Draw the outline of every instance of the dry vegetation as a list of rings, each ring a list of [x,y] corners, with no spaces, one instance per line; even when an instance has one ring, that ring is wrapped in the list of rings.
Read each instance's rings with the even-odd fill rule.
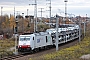
[[[14,43],[15,45],[14,40],[10,39],[6,39],[4,40],[0,40],[0,58],[3,57],[8,56],[13,54],[13,51],[8,50],[10,49],[10,48],[15,46]]]
[[[85,38],[79,43],[78,43],[74,46],[72,46],[68,48],[62,49],[56,52],[51,53],[49,54],[45,54],[39,57],[31,58],[28,60],[80,60],[80,58],[81,56],[86,54],[90,54],[90,33],[89,35],[90,31],[89,32],[90,28],[87,29],[87,30]],[[89,23],[88,28],[90,26],[90,25]]]

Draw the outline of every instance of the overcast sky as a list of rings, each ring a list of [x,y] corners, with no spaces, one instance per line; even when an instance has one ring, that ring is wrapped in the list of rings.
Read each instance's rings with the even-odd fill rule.
[[[24,15],[27,15],[27,9],[29,9],[28,14],[30,15],[34,15],[34,5],[33,6],[28,4],[34,4],[34,1],[35,0],[0,0],[0,7],[2,6],[3,7],[2,11],[3,15],[6,14],[14,14],[14,5],[15,7],[15,11],[16,11],[15,15],[17,15],[17,11],[19,11],[18,14],[20,14],[24,13]],[[90,0],[68,0],[67,5],[67,13],[72,14],[74,14],[76,16],[80,15],[81,16],[86,16],[87,13],[87,16],[90,16]],[[51,10],[52,8],[52,11],[51,15],[54,16],[56,14],[60,14],[58,15],[64,16],[65,7],[65,3],[64,0],[51,0],[51,8],[52,6]],[[43,17],[49,17],[49,11],[46,10],[49,10],[49,4],[48,4],[50,1],[42,0],[37,0],[37,14],[39,18],[41,16],[41,12],[38,12],[42,10],[39,8],[44,8],[43,11],[45,12],[42,13]],[[1,11],[0,12],[1,14]],[[1,10],[1,8],[0,9]]]

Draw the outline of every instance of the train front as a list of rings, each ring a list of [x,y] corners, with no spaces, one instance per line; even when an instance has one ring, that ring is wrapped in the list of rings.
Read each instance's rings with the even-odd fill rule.
[[[20,35],[19,37],[18,48],[18,52],[23,52],[30,51],[31,50],[30,43],[30,35]]]

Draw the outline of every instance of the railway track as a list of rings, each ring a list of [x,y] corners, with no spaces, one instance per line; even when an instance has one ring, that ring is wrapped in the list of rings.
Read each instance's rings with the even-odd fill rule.
[[[8,56],[8,57],[1,58],[0,60],[15,60],[21,58],[22,57],[28,56],[28,55],[31,56],[31,58],[35,56],[39,56],[39,53],[40,55],[43,53],[44,54],[45,53],[46,55],[47,51],[52,51],[52,50],[55,50],[55,46],[49,49],[46,50],[40,50],[40,51],[32,54],[31,53],[22,53],[23,54],[13,55],[13,56]],[[59,50],[65,48],[75,45],[76,43],[78,43],[78,39],[75,39],[75,40],[66,43],[63,43],[63,44],[59,44]],[[43,52],[44,52],[44,53]],[[45,52],[46,52],[46,53]],[[21,60],[21,59],[20,60]]]
[[[15,55],[2,58],[0,60],[15,60],[17,58],[23,57],[25,55],[20,54],[19,55]]]
[[[38,58],[44,54],[48,54],[56,51],[56,48],[54,46],[53,48],[46,50],[41,50],[41,51],[34,54],[26,55],[26,56],[15,59],[16,60],[29,60],[31,58]],[[59,50],[66,48],[67,48],[74,45],[78,43],[78,38],[77,40],[71,41],[64,44],[64,43],[59,45]]]

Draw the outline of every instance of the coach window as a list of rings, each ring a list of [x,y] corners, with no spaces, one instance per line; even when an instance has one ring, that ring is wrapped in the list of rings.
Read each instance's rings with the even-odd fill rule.
[[[33,39],[34,41],[34,36]]]
[[[46,37],[46,42],[48,42],[47,35]]]

